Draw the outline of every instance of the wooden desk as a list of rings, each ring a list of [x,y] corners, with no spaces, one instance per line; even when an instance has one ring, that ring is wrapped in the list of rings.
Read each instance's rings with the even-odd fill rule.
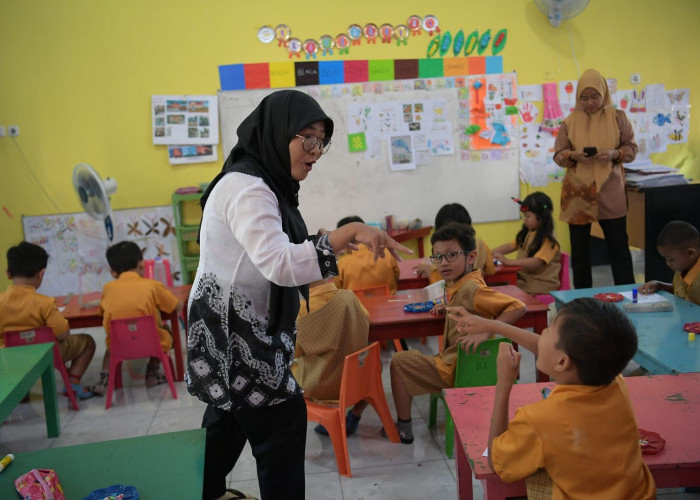
[[[643,455],[659,488],[687,486],[700,486],[700,433],[695,431],[700,405],[700,373],[677,375],[666,375],[647,377],[630,377],[626,380],[639,427],[659,433],[666,441],[665,449],[657,455]],[[509,484],[502,482],[489,466],[487,457],[481,456],[488,445],[488,436],[494,398],[495,386],[471,388],[447,389],[443,391],[455,425],[458,483],[459,499],[473,499],[472,474],[484,484],[484,499],[502,499],[526,495],[524,480]],[[516,408],[540,400],[542,387],[554,387],[553,383],[538,384],[518,384],[513,387],[510,399],[510,419],[514,416]]]
[[[653,374],[664,374],[700,372],[700,341],[690,342],[683,328],[684,323],[700,321],[700,306],[665,292],[657,292],[673,303],[674,310],[669,312],[647,313],[629,313],[628,315],[637,330],[638,340],[638,349],[633,360]],[[565,303],[580,297],[591,297],[597,293],[631,291],[636,285],[620,285],[616,286],[551,292],[558,309]],[[616,303],[619,307],[629,299]]]
[[[71,329],[75,329],[102,326],[102,316],[100,312],[99,306],[84,308],[80,307],[79,297],[75,295],[67,297],[56,297],[56,301],[59,307],[66,306],[62,312],[63,316],[68,320]],[[184,379],[184,365],[182,351],[182,347],[178,317],[180,313],[176,311],[170,314],[162,313],[162,319],[170,321],[173,338],[173,347],[175,358],[176,373],[175,376],[176,380],[180,381]],[[183,285],[168,288],[186,306],[188,299],[191,285]],[[84,295],[83,300],[87,302],[99,302],[101,296],[101,292],[94,292]]]
[[[61,432],[53,362],[53,342],[0,349],[0,424],[8,417],[26,395],[37,380],[41,377],[48,437],[57,437]],[[0,494],[1,499],[11,497]]]
[[[433,228],[432,226],[427,226],[416,229],[400,230],[394,230],[388,233],[393,239],[400,243],[406,241],[414,239],[418,239],[418,255],[420,258],[424,257],[424,237],[430,234]]]
[[[18,498],[14,486],[14,478],[34,468],[50,468],[56,471],[67,499],[80,499],[86,497],[90,492],[115,484],[135,485],[141,499],[200,499],[202,494],[205,440],[205,429],[185,431],[48,449],[15,454],[14,462],[0,476],[0,498]]]
[[[418,257],[417,259],[408,259],[398,262],[398,266],[400,271],[400,276],[397,284],[399,290],[405,290],[421,288],[426,286],[430,283],[427,277],[418,276],[412,268],[425,261]],[[484,277],[486,283],[491,286],[507,284],[517,286],[517,272],[521,268],[518,266],[510,266],[498,265],[495,269],[495,274]]]

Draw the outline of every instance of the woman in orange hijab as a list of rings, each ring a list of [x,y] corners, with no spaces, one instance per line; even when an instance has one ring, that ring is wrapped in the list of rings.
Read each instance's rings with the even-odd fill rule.
[[[564,120],[556,139],[554,161],[561,167],[567,169],[562,186],[560,219],[569,224],[571,247],[571,259],[575,288],[590,288],[592,284],[590,257],[590,238],[591,222],[598,221],[603,230],[615,285],[635,283],[626,227],[627,201],[622,163],[633,161],[638,150],[632,127],[624,112],[613,108],[606,80],[598,71],[590,69],[584,72],[578,81],[576,109]]]

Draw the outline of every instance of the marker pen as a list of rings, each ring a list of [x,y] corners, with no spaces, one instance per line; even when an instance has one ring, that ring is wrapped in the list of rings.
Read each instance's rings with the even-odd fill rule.
[[[633,303],[637,303],[638,301],[638,290],[637,288],[633,288],[632,291],[632,301]]]

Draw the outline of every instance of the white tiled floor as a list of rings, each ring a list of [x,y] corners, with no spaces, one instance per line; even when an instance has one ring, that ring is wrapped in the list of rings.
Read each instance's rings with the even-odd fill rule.
[[[379,419],[371,408],[366,411],[356,434],[347,439],[353,478],[338,475],[330,439],[313,432],[314,423],[308,425],[306,456],[306,486],[308,499],[384,499],[457,498],[455,462],[444,455],[444,414],[441,407],[438,411],[438,426],[433,431],[427,428],[429,405],[428,396],[415,398],[412,413],[415,440],[412,445],[394,444],[379,435],[381,425]],[[60,412],[62,432],[59,438],[47,438],[40,385],[34,387],[30,402],[21,404],[0,428],[0,453],[18,452],[189,429],[200,427],[204,405],[187,394],[184,383],[177,383],[178,399],[173,400],[166,385],[146,389],[141,380],[129,380],[125,377],[126,388],[117,391],[115,401],[110,410],[104,410],[104,397],[80,402],[80,410],[76,412],[69,408],[67,399],[62,401]],[[255,462],[247,446],[229,479],[230,487],[258,495]],[[524,350],[521,377],[523,382],[534,382],[534,357]],[[594,268],[594,285],[599,286],[612,284],[608,267]],[[391,354],[383,350],[384,371],[383,376],[391,412],[395,414],[390,391],[388,364]],[[97,377],[102,352],[98,352],[85,378],[88,384]],[[700,498],[700,494],[682,493],[677,490],[667,490],[663,498]],[[410,347],[428,351],[437,347],[435,339],[430,339],[426,346],[410,340]],[[103,331],[94,328],[91,332],[99,346],[103,346]],[[477,481],[474,487],[475,499],[483,498],[482,486]],[[133,366],[133,372],[138,373],[143,367]]]

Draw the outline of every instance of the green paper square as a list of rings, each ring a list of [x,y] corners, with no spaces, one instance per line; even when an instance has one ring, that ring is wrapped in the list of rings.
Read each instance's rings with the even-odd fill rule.
[[[369,60],[368,63],[369,81],[385,81],[394,80],[394,60]]]
[[[364,132],[359,132],[361,133],[348,134],[348,148],[349,152],[359,152],[366,151],[367,147],[366,137]]]
[[[444,76],[443,65],[443,61],[440,57],[436,59],[419,59],[419,78],[429,78],[442,77]]]

